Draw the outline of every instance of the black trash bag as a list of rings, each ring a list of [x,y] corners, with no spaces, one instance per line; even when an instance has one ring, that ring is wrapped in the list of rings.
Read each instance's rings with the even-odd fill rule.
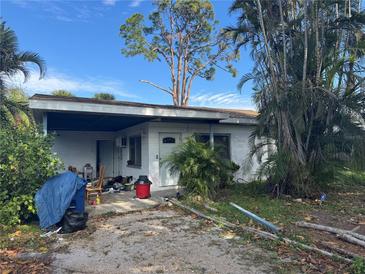
[[[62,228],[60,232],[64,234],[68,233],[72,233],[81,230],[85,229],[88,218],[88,214],[87,212],[81,213],[75,211],[69,210],[67,210],[65,214],[60,223],[60,224]]]

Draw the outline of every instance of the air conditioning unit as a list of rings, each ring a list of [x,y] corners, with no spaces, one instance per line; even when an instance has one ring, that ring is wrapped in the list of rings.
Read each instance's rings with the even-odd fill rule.
[[[123,148],[127,147],[127,137],[123,136],[118,136],[120,137],[117,137],[115,141],[116,141],[116,147]]]

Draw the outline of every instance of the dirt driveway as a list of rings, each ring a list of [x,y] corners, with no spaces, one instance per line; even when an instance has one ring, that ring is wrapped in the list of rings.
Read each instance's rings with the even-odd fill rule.
[[[52,266],[55,273],[203,273],[267,273],[274,272],[273,266],[268,263],[272,260],[270,253],[252,245],[244,245],[241,239],[199,219],[195,219],[191,216],[171,209],[154,209],[141,212],[105,218],[94,218],[89,221],[89,229],[64,238],[59,245],[59,251],[55,254]]]

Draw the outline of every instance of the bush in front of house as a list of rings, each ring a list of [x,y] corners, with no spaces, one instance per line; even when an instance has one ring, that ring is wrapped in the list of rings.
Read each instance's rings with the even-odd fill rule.
[[[43,135],[38,129],[30,127],[6,127],[0,129],[0,224],[5,225],[14,225],[28,219],[31,215],[35,213],[34,196],[38,188],[50,177],[54,175],[62,166],[60,159],[52,153],[52,137]]]
[[[205,198],[214,198],[219,188],[225,187],[233,182],[233,173],[237,171],[239,167],[231,161],[222,158],[217,151],[213,150],[206,144],[197,141],[192,136],[179,146],[176,151],[169,155],[162,163],[167,165],[170,171],[170,173],[174,175],[179,174],[179,185],[183,186],[188,194],[192,194],[199,195]]]

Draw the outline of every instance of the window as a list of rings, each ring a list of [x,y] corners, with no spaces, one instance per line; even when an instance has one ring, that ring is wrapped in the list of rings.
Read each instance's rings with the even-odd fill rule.
[[[226,134],[215,134],[213,135],[214,141],[214,148],[223,159],[227,159],[228,161],[231,157],[230,156],[230,136]],[[196,134],[196,141],[204,143],[209,144],[210,140],[210,135],[208,134]]]
[[[164,137],[162,142],[165,144],[174,144],[175,142],[175,138],[171,137]]]
[[[140,135],[138,136],[133,136],[129,137],[129,156],[128,165],[131,166],[135,166],[140,167],[141,165],[141,137]]]

